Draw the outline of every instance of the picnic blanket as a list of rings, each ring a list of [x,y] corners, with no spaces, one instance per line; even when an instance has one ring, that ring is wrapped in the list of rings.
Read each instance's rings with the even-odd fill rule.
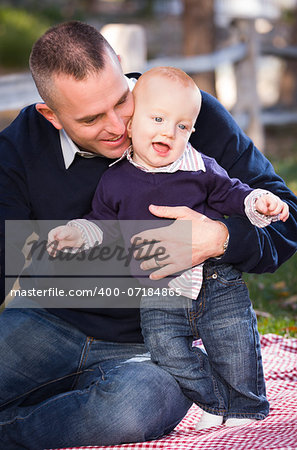
[[[74,450],[96,449],[117,450],[151,450],[155,449],[170,450],[260,450],[297,450],[297,339],[289,339],[271,334],[261,336],[263,362],[267,389],[267,395],[270,402],[270,414],[265,420],[256,422],[245,426],[228,428],[223,425],[206,430],[195,431],[195,425],[202,413],[201,409],[194,405],[176,428],[168,435],[162,438],[148,442],[110,446],[79,447]]]

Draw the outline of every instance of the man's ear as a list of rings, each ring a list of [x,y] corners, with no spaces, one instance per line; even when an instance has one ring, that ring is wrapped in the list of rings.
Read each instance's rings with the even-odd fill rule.
[[[127,125],[127,133],[129,138],[131,138],[132,130],[132,119],[130,119]]]
[[[63,127],[53,110],[50,108],[44,103],[37,103],[35,106],[37,111],[45,117],[55,128],[59,130],[63,128]]]

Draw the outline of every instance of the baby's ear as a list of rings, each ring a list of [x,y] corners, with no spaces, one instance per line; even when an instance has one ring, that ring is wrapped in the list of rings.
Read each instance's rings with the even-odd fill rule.
[[[131,132],[132,128],[132,119],[130,119],[127,125],[127,129],[128,137],[131,138],[132,130]]]
[[[193,127],[191,131],[191,133],[193,133],[197,130]]]

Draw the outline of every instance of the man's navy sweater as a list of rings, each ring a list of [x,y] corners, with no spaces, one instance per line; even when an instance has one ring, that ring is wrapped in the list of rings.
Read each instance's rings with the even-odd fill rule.
[[[99,180],[111,161],[102,157],[87,159],[77,156],[71,166],[66,171],[62,155],[58,131],[31,105],[23,110],[11,125],[0,134],[0,192],[1,232],[4,236],[4,219],[31,220],[56,220],[67,221],[71,219],[81,217],[90,211],[92,198]],[[196,130],[191,139],[192,145],[203,153],[215,158],[227,171],[230,177],[238,178],[252,187],[268,189],[278,195],[290,205],[290,217],[286,223],[275,223],[264,229],[258,229],[250,224],[246,218],[237,216],[224,220],[230,231],[230,242],[227,251],[221,261],[232,264],[243,271],[258,272],[273,271],[296,251],[297,231],[297,199],[286,187],[284,183],[275,173],[270,163],[253,145],[237,126],[227,111],[210,95],[203,93],[203,100],[200,114],[195,126]],[[139,311],[132,309],[114,309],[85,309],[73,310],[57,309],[52,312],[73,324],[88,335],[101,339],[122,342],[142,342],[139,324]],[[15,262],[16,274],[24,264],[21,253]],[[2,268],[4,264],[4,254],[2,250]],[[2,282],[5,274],[2,270]]]

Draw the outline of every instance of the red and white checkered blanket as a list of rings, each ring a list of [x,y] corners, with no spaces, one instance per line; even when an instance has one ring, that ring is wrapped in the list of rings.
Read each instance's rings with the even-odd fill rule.
[[[202,412],[200,408],[194,405],[179,425],[168,436],[152,441],[140,443],[111,446],[80,447],[75,450],[95,449],[116,450],[150,450],[154,449],[173,450],[284,450],[297,450],[297,339],[288,339],[275,335],[270,334],[261,337],[262,351],[264,369],[267,386],[267,393],[270,403],[271,410],[270,414],[265,420],[256,422],[246,426],[228,428],[223,425],[209,430],[195,431],[194,426]]]

